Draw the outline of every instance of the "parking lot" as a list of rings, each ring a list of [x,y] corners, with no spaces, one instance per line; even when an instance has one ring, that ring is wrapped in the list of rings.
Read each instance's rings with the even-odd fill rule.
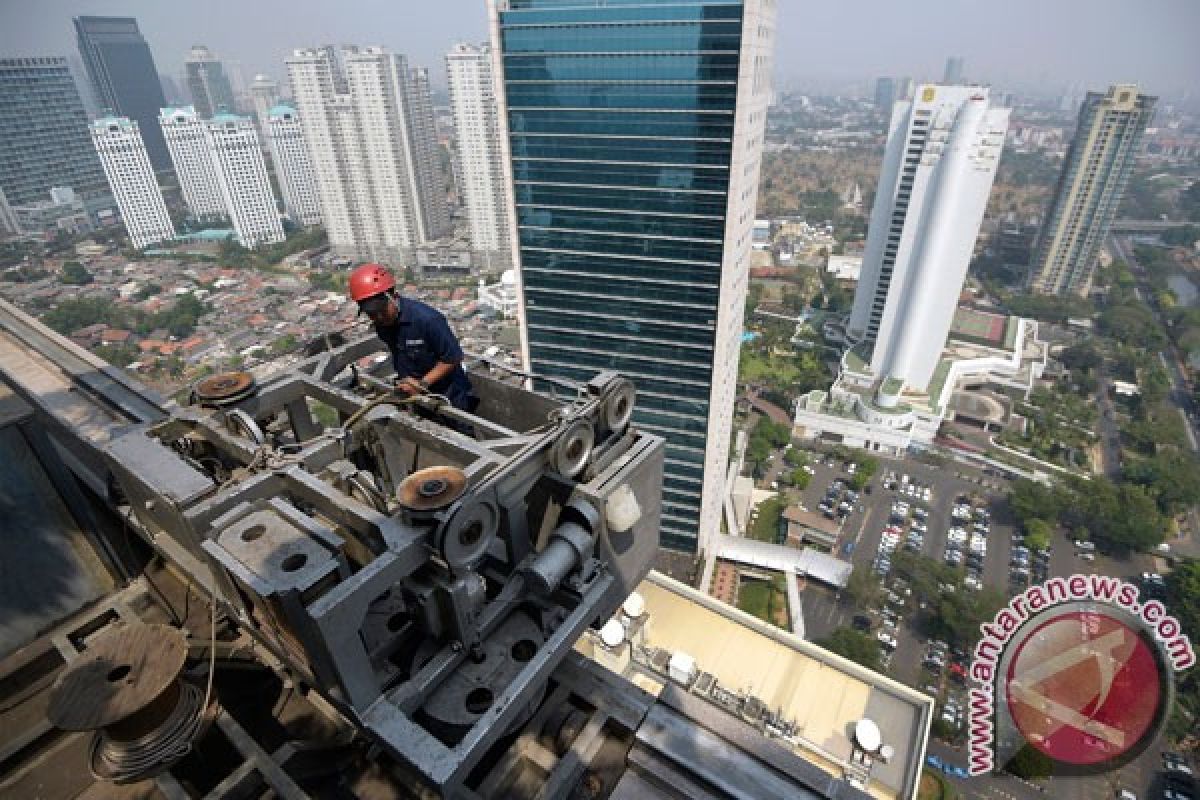
[[[1014,548],[1022,546],[1005,499],[1009,484],[1005,478],[954,462],[935,466],[911,460],[878,459],[881,466],[866,488],[858,493],[844,517],[837,511],[848,490],[841,488],[829,509],[840,529],[836,553],[868,569],[879,566],[880,545],[890,538],[893,551],[908,548],[945,564],[950,536],[960,540],[961,561],[956,566],[965,579],[974,535],[980,587],[995,589],[1007,597],[1026,588],[1025,580],[1039,582],[1051,577],[1096,573],[1132,578],[1144,571],[1154,571],[1153,559],[1142,554],[1121,562],[1079,548],[1062,532],[1054,536],[1048,557],[1040,560],[1033,552],[1014,561]],[[894,646],[881,646],[889,676],[938,696],[937,717],[957,727],[965,720],[965,685],[959,674],[968,656],[928,641],[909,624],[912,613],[897,595],[881,609],[858,609],[833,590],[810,583],[802,594],[807,639],[819,640],[840,626],[855,627],[855,616],[869,618],[871,637],[894,637]],[[836,481],[848,483],[850,476],[846,463],[810,453],[811,479],[807,489],[790,493],[809,510],[819,514]],[[1018,797],[1040,794],[1012,778],[998,777],[969,780],[963,789],[974,788],[981,796]],[[1099,778],[1054,778],[1054,796],[1085,798],[1112,795],[1095,793],[1105,781]],[[1125,785],[1146,786],[1154,776],[1156,750],[1126,766],[1120,778]],[[904,592],[889,576],[884,582],[889,593]],[[940,752],[959,753],[952,762],[962,763],[961,751],[939,745]],[[1013,567],[1024,565],[1029,576],[1014,575]],[[916,520],[920,536],[909,539]]]

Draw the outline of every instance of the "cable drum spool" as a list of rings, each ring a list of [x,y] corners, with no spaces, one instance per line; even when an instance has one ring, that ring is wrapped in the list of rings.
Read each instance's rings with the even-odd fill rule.
[[[168,626],[137,624],[117,627],[99,637],[58,679],[51,694],[46,716],[60,729],[75,731],[96,730],[92,741],[90,767],[95,778],[119,784],[138,782],[164,771],[191,751],[192,744],[205,732],[217,713],[215,700],[205,707],[205,690],[179,677],[188,653],[184,632]]]
[[[257,387],[253,375],[248,372],[229,372],[216,374],[199,381],[193,386],[192,394],[200,404],[218,407],[232,405],[255,394]]]
[[[433,466],[413,472],[400,483],[396,493],[399,504],[409,511],[422,512],[430,512],[446,508],[456,501],[465,493],[467,486],[467,475],[460,469],[450,466]]]

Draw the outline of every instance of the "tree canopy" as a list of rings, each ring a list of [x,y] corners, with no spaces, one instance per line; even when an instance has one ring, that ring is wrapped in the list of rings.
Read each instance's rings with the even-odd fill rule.
[[[843,626],[833,630],[828,637],[817,642],[818,645],[872,670],[879,671],[881,667],[879,660],[879,646],[871,636],[848,627]]]

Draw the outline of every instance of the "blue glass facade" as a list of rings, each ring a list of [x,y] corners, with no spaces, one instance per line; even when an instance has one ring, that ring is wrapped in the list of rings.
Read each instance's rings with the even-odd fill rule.
[[[69,187],[85,197],[108,193],[108,185],[88,130],[88,119],[65,59],[58,57],[0,59],[0,187],[11,205],[17,206],[49,201],[51,187]]]
[[[614,369],[636,381],[638,390],[637,425],[667,438],[662,539],[664,546],[696,550],[726,223],[743,12],[742,2],[509,0],[498,14],[529,351],[535,373],[585,381],[599,370]]]

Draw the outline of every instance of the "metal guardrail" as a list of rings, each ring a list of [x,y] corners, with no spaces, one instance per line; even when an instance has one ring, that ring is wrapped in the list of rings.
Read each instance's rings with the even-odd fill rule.
[[[136,382],[117,369],[42,324],[7,301],[0,300],[0,329],[52,362],[77,386],[132,423],[157,421],[167,415],[167,401],[151,389]]]

